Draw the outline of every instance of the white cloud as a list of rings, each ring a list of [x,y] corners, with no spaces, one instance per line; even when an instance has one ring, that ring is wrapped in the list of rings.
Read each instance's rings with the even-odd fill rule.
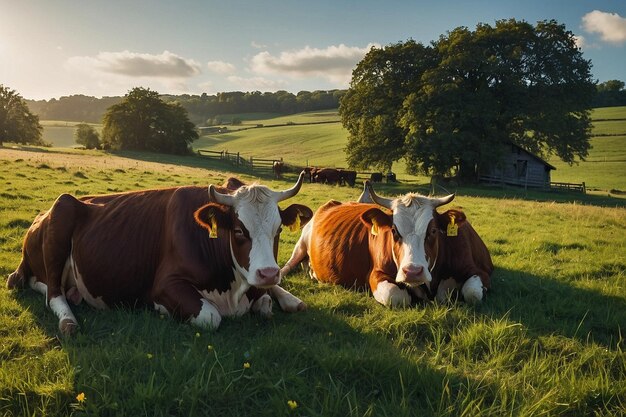
[[[338,84],[346,84],[350,81],[352,70],[371,48],[378,45],[371,44],[364,48],[352,47],[341,44],[337,46],[330,46],[324,49],[312,48],[308,46],[300,50],[283,52],[278,56],[274,56],[266,51],[260,53],[251,58],[251,71],[258,73],[279,74],[298,78],[311,77],[321,77]]]
[[[211,71],[218,74],[227,74],[232,73],[236,71],[236,67],[234,65],[227,62],[221,61],[211,61],[206,64],[210,71]]]
[[[584,30],[590,33],[599,33],[603,41],[609,42],[615,44],[620,44],[626,41],[626,19],[615,13],[609,13],[595,10],[582,17],[583,26]]]
[[[252,41],[251,44],[252,47],[258,49],[260,49],[267,48],[267,45],[259,43],[255,41]]]
[[[271,80],[261,77],[257,77],[245,78],[237,76],[231,76],[227,77],[228,81],[236,85],[239,89],[244,90],[275,91],[284,88],[287,84],[283,81],[277,81]]]
[[[581,48],[585,48],[587,45],[586,40],[584,36],[576,35],[574,35],[574,39],[577,47],[583,49]]]
[[[192,60],[183,58],[166,50],[158,55],[123,51],[121,52],[100,52],[95,57],[83,56],[72,57],[67,60],[68,67],[76,69],[93,70],[106,73],[121,75],[129,77],[181,78],[187,78],[200,74],[200,65]]]

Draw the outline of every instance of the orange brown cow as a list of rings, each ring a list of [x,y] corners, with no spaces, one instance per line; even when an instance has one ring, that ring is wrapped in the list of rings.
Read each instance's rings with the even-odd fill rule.
[[[366,181],[364,192],[357,203],[328,202],[317,210],[312,220],[305,226],[289,260],[282,269],[283,276],[307,257],[311,275],[319,281],[337,284],[349,288],[369,288],[377,301],[391,307],[406,306],[419,299],[428,299],[434,293],[442,301],[447,295],[446,290],[459,287],[466,301],[479,302],[490,285],[490,277],[493,267],[488,251],[463,214],[457,210],[450,210],[440,215],[435,208],[452,202],[454,195],[438,198],[433,198],[412,193],[393,199],[386,199],[375,194],[370,183]],[[447,236],[447,230],[453,216],[455,221],[457,236]]]

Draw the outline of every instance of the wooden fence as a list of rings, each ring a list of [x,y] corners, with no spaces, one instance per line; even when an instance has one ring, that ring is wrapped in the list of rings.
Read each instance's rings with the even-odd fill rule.
[[[545,183],[534,181],[527,181],[524,179],[503,178],[502,176],[496,176],[482,175],[480,178],[480,182],[487,184],[503,186],[508,185],[518,186],[528,188],[541,188],[549,190],[561,190],[579,192],[586,194],[586,189],[585,182],[579,183],[553,182]]]
[[[197,152],[200,156],[208,158],[223,160],[237,166],[242,166],[256,171],[260,171],[264,173],[272,173],[274,162],[283,162],[283,157],[272,159],[259,158],[251,157],[247,158],[241,155],[239,152],[233,153],[226,151],[197,150]]]

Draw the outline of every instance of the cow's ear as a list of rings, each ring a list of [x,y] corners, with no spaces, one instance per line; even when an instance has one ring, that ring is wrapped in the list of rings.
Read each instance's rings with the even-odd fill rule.
[[[282,224],[289,227],[292,231],[296,231],[309,222],[313,216],[312,210],[308,207],[303,205],[297,204],[293,204],[283,210],[279,210],[282,222]]]
[[[446,231],[449,224],[455,224],[460,227],[466,220],[466,216],[461,210],[452,209],[440,214],[438,213],[435,214],[437,220],[438,228],[441,230]]]
[[[391,215],[385,213],[377,208],[371,208],[361,214],[360,218],[363,223],[370,229],[373,235],[377,235],[379,230],[380,229],[391,228],[393,224],[393,220]]]
[[[215,203],[210,203],[200,208],[194,213],[194,217],[197,223],[208,230],[211,238],[217,238],[217,234],[220,227],[226,229],[232,229],[232,217],[230,214],[230,207],[226,207]]]

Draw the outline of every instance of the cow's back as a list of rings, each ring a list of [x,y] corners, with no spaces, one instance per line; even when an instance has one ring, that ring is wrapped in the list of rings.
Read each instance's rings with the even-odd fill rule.
[[[93,298],[100,299],[107,305],[122,303],[131,305],[140,302],[146,302],[161,256],[161,249],[166,225],[164,221],[168,203],[176,189],[163,189],[128,193],[86,197],[80,200],[85,201],[86,213],[78,222],[72,238],[72,258],[74,262],[74,278],[83,282],[84,287]]]
[[[313,219],[313,226],[309,249],[311,267],[319,281],[337,284],[347,287],[365,288],[368,283],[368,277],[371,270],[371,263],[368,242],[369,232],[360,219],[361,214],[367,210],[377,206],[365,204],[342,203],[331,201],[318,209]]]

